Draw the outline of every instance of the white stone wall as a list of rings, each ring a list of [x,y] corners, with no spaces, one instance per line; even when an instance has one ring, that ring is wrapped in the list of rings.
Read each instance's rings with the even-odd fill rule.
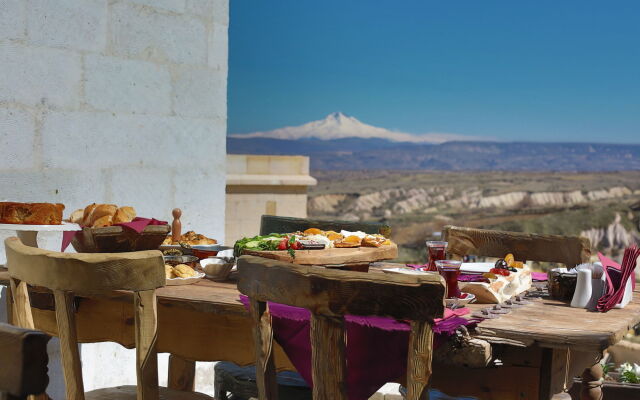
[[[228,0],[0,0],[0,200],[58,202],[66,204],[66,214],[91,202],[105,202],[134,206],[141,216],[169,219],[172,207],[183,208],[183,229],[193,229],[224,242]],[[102,385],[135,381],[118,364],[133,364],[133,358],[116,347],[88,356],[89,346],[84,346],[86,389]],[[54,369],[50,392],[55,400],[62,399],[59,376]],[[56,249],[61,241],[59,235],[40,237],[39,245]],[[0,249],[0,263],[4,263],[4,252]],[[101,360],[100,366],[90,360]]]

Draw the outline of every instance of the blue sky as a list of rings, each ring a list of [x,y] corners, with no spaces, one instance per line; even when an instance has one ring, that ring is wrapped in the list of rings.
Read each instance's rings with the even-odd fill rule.
[[[228,133],[242,133],[297,125],[321,118],[334,111],[341,111],[372,125],[410,133],[440,132],[489,137],[511,141],[579,141],[640,143],[640,1],[545,0],[523,1],[461,0],[457,1],[413,0],[231,0],[228,105]]]

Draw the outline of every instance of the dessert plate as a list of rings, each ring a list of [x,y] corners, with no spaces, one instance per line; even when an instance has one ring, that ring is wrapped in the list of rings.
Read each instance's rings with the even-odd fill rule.
[[[493,268],[494,268],[495,264],[490,262],[481,262],[479,263],[462,263],[460,269],[461,273],[468,274],[482,274],[488,272]]]

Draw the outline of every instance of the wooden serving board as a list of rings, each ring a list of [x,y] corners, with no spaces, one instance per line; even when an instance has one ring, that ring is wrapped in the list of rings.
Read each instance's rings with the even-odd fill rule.
[[[325,265],[348,264],[367,263],[385,260],[395,259],[398,255],[398,249],[396,243],[388,245],[384,245],[378,248],[370,247],[346,248],[334,248],[319,250],[295,250],[296,256],[294,260],[286,251],[255,251],[245,250],[242,254],[251,255],[304,265]]]

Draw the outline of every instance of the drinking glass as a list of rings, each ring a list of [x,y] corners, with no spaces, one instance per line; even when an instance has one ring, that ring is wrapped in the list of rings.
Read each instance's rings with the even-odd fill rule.
[[[428,271],[437,271],[435,261],[440,260],[446,259],[446,250],[448,243],[444,241],[428,241],[426,242],[428,261]]]
[[[447,298],[460,298],[461,292],[458,286],[458,277],[460,273],[461,261],[451,260],[437,260],[435,262],[437,269],[441,276],[445,279],[447,288]]]

